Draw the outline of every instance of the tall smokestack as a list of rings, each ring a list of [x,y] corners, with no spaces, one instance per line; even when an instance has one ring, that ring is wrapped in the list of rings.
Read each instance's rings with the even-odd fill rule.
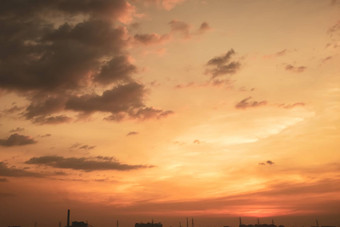
[[[194,227],[194,219],[192,217],[192,227]]]
[[[67,218],[67,227],[70,227],[70,209],[68,209]]]
[[[187,217],[186,220],[186,227],[189,227],[189,222]]]

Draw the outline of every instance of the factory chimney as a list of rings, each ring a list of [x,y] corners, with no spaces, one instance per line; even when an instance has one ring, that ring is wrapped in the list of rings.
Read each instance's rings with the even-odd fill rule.
[[[70,227],[70,209],[68,209],[67,218],[67,227]]]

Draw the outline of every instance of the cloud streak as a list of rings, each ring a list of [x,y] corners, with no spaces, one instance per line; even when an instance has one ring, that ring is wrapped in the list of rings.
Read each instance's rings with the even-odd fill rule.
[[[32,144],[34,144],[38,142],[28,136],[21,135],[16,133],[15,133],[11,135],[6,139],[0,139],[0,145],[3,146],[9,147],[14,146],[22,146]]]
[[[33,172],[28,171],[24,169],[20,169],[13,167],[8,167],[6,163],[2,162],[0,162],[0,176],[9,177],[41,177],[45,176],[39,173]]]
[[[98,157],[94,159],[84,158],[75,158],[73,157],[69,158],[65,158],[61,156],[42,156],[40,157],[34,157],[25,162],[26,164],[43,165],[56,168],[68,169],[79,170],[88,172],[93,171],[103,171],[107,170],[126,171],[140,169],[151,168],[154,166],[146,165],[132,165],[121,163],[113,158],[100,158]]]

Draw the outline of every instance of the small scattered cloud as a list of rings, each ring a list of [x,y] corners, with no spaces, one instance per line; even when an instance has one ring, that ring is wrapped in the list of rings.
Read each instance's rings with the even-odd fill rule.
[[[285,70],[297,73],[301,73],[305,71],[306,69],[306,67],[304,66],[294,66],[290,64],[289,64],[285,66]]]
[[[135,131],[132,131],[128,132],[126,136],[138,135],[139,133]]]
[[[110,157],[104,157],[100,156],[93,158],[74,158],[76,157],[67,158],[60,156],[43,156],[39,157],[34,157],[24,163],[27,163],[25,164],[43,165],[56,168],[68,169],[79,170],[88,172],[93,171],[102,171],[109,170],[126,171],[139,169],[150,168],[155,167],[148,165],[135,165],[125,164],[120,162],[114,158]]]
[[[268,161],[267,159],[266,164],[271,165],[275,164],[274,163],[273,161],[269,160]]]
[[[195,144],[200,144],[201,143],[199,139],[198,141],[197,139],[192,142]]]
[[[201,34],[206,32],[212,29],[208,23],[207,22],[203,22],[200,26],[198,30],[198,33]]]
[[[156,33],[153,33],[149,34],[138,34],[134,35],[134,40],[142,44],[146,45],[159,44],[164,43],[170,40],[170,38],[171,38],[169,34],[160,35]]]
[[[190,37],[190,30],[191,26],[185,22],[183,21],[175,20],[173,20],[169,22],[169,24],[171,28],[171,32],[177,32],[183,35],[183,37],[188,38]]]
[[[21,132],[24,131],[24,128],[18,127],[9,131],[11,133]]]
[[[21,146],[25,145],[34,144],[38,142],[28,136],[21,135],[16,133],[15,133],[11,135],[6,139],[0,139],[0,145],[3,146],[8,146],[6,147],[15,146]]]
[[[273,162],[274,161],[268,160],[265,162],[257,163],[260,165],[272,165],[276,164]]]
[[[244,99],[239,102],[235,105],[235,108],[240,109],[244,109],[258,107],[262,106],[267,105],[267,101],[251,101],[252,97],[248,97]]]
[[[48,134],[40,135],[40,137],[45,138],[43,137],[48,137],[53,136],[51,134],[47,133]]]
[[[232,57],[235,55],[235,51],[231,48],[227,53],[221,56],[215,57],[209,60],[206,65],[209,67],[206,71],[206,74],[210,74],[212,79],[226,75],[232,75],[236,73],[240,68],[241,64],[237,61],[232,61]]]

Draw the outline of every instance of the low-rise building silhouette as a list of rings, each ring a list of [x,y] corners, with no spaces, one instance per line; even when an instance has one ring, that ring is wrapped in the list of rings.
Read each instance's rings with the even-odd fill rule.
[[[75,221],[73,223],[72,221],[72,226],[70,227],[88,227],[88,224],[84,222],[80,221],[81,222]]]
[[[162,227],[162,224],[160,223],[153,223],[155,222],[149,223],[150,222],[146,223],[137,223],[136,222],[135,227]]]

